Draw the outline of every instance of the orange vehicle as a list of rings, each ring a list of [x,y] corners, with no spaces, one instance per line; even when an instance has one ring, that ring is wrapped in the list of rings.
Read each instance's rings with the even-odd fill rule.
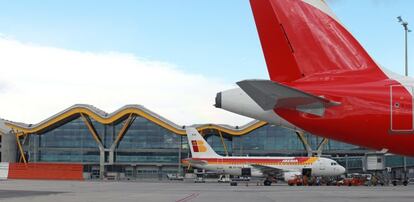
[[[343,179],[343,182],[339,185],[350,186],[361,186],[365,184],[366,180],[366,178],[361,175],[352,175],[347,178]]]
[[[301,179],[303,178],[298,177],[288,180],[288,182],[287,182],[289,186],[295,186],[293,185],[299,186],[303,185],[303,180]]]
[[[293,185],[299,186],[303,186],[301,185],[305,186],[309,185],[309,180],[307,176],[296,176],[296,177],[287,181],[288,185],[291,186],[295,186]]]

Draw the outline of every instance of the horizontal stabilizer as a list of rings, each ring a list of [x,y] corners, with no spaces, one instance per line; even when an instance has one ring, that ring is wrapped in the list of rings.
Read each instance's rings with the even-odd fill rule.
[[[265,111],[274,109],[279,108],[284,108],[295,109],[304,112],[320,116],[323,116],[325,108],[338,105],[341,103],[336,102],[301,91],[285,85],[281,84],[268,80],[244,80],[237,83],[241,88],[244,91]]]

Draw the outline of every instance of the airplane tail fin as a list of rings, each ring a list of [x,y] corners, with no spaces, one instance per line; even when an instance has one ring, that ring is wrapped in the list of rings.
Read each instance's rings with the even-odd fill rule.
[[[196,129],[191,127],[187,127],[186,130],[188,141],[188,142],[191,152],[193,158],[215,158],[222,157],[216,153],[201,135]]]
[[[365,70],[370,73],[376,73],[371,78],[376,79],[385,75],[359,43],[346,29],[340,22],[323,0],[250,0],[251,5],[265,58],[268,70],[271,80],[278,82],[291,82],[314,74],[327,73],[338,73],[357,70]]]

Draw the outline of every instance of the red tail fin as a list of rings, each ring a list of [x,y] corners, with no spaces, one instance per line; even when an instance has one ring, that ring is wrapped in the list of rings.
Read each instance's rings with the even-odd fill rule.
[[[281,82],[288,82],[315,74],[330,72],[335,73],[358,70],[366,70],[371,73],[377,74],[382,78],[383,73],[367,53],[352,35],[341,25],[327,5],[321,0],[250,0],[260,38],[266,61],[271,80]]]

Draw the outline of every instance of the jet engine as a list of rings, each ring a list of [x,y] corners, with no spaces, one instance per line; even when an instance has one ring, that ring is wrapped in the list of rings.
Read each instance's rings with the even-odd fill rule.
[[[217,93],[215,101],[215,107],[224,109],[225,110],[242,115],[255,119],[262,120],[272,124],[281,125],[295,130],[297,128],[291,124],[280,117],[272,110],[265,111],[252,99],[240,88],[236,88],[234,89],[228,90]]]

